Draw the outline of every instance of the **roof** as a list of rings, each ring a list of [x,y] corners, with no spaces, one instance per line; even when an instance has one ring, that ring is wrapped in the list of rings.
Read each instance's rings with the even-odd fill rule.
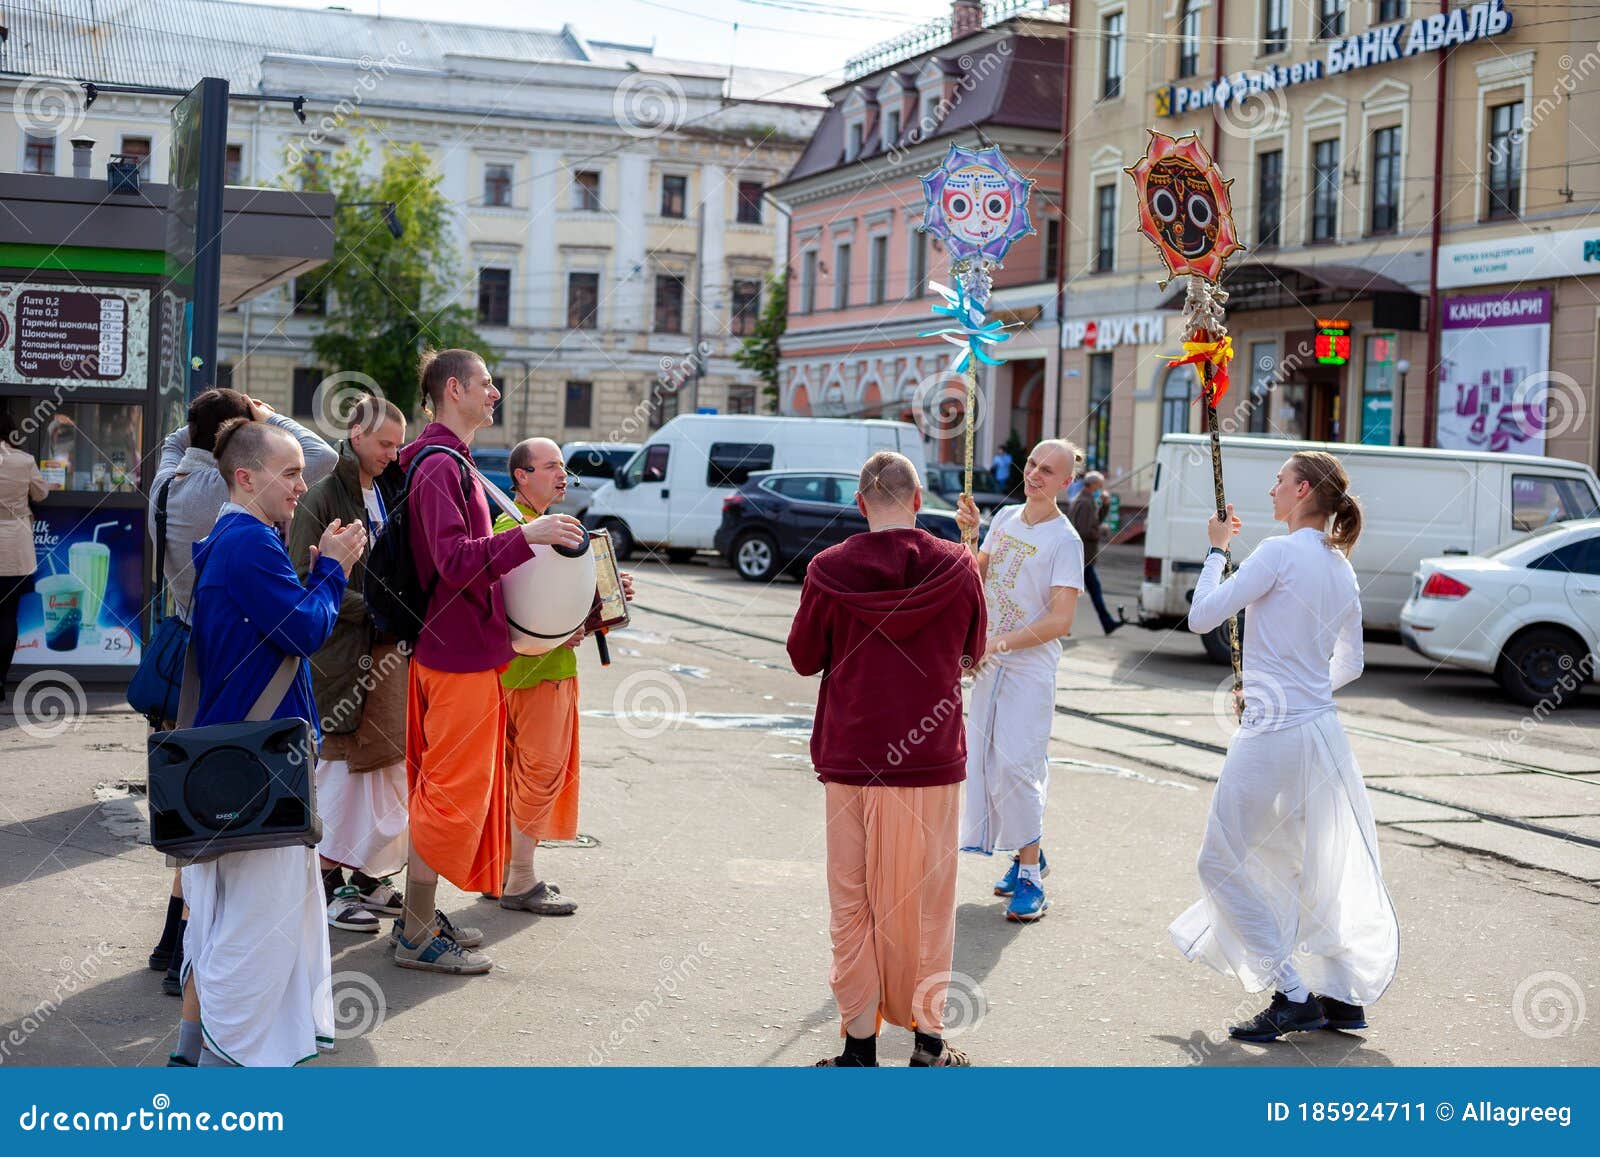
[[[573,25],[547,30],[377,16],[332,9],[312,9],[222,0],[30,0],[2,7],[10,37],[0,45],[0,74],[55,76],[110,83],[151,84],[187,89],[204,76],[226,77],[233,92],[261,92],[266,58],[298,57],[309,63],[338,62],[339,83],[346,86],[351,62],[391,61],[415,69],[448,69],[452,58],[475,57],[538,63],[587,63],[690,76],[728,77],[726,65],[657,58],[649,47],[587,41]],[[734,68],[731,95],[737,99],[817,105],[824,101],[819,85],[794,72]]]

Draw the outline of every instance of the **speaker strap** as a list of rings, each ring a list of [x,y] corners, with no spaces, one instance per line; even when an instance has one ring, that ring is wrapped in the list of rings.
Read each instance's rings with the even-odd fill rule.
[[[285,654],[268,684],[259,695],[243,721],[256,722],[269,719],[284,699],[298,671],[300,657],[293,654]],[[185,657],[184,676],[180,695],[177,725],[179,729],[192,729],[198,706],[199,680],[194,644],[192,638]]]

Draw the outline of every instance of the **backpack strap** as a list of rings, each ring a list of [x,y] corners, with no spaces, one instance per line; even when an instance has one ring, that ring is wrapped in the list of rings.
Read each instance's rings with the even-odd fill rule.
[[[432,453],[446,453],[458,463],[464,503],[470,507],[472,493],[471,488],[471,476],[468,463],[461,455],[447,446],[433,445],[422,448],[406,470],[402,495],[403,500],[408,507],[413,475],[423,460]],[[423,592],[425,600],[430,603],[440,581],[440,575],[437,567],[433,581]],[[407,524],[409,525],[410,514],[408,509],[407,516]],[[405,544],[405,549],[410,550],[409,544]]]

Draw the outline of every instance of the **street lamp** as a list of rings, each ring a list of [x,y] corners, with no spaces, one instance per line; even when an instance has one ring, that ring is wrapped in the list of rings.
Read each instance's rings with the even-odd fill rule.
[[[1402,358],[1396,362],[1395,367],[1399,380],[1397,406],[1398,436],[1398,445],[1403,446],[1405,442],[1404,420],[1405,414],[1405,386],[1406,376],[1411,367],[1408,360]]]

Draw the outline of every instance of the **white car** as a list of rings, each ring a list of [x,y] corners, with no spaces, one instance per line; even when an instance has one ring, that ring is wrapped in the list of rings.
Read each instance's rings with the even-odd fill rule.
[[[1522,705],[1556,707],[1575,698],[1584,683],[1594,678],[1600,657],[1600,517],[1554,524],[1480,555],[1424,558],[1413,578],[1412,592],[1401,612],[1401,637],[1406,646],[1426,657],[1493,675],[1509,698]]]

